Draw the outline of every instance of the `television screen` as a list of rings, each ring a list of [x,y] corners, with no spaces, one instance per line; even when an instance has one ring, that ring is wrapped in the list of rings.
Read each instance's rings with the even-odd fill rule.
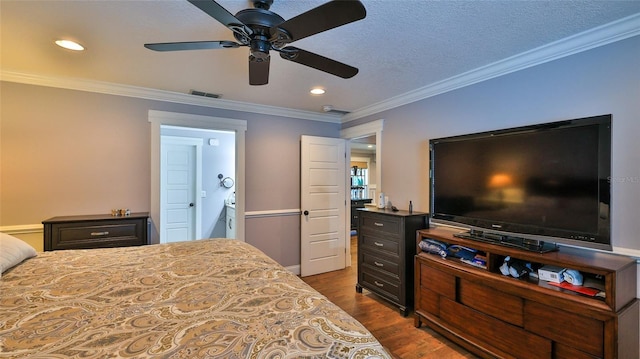
[[[557,243],[562,243],[610,250],[610,186],[609,179],[611,171],[611,115],[600,116],[525,127],[430,140],[431,175],[430,176],[432,221],[464,226],[477,230],[489,231],[500,234]]]

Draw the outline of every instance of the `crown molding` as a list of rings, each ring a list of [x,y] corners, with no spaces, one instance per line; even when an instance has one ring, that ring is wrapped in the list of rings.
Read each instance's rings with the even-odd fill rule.
[[[555,60],[635,36],[640,35],[640,13],[639,13],[568,37],[513,56],[493,63],[446,79],[359,109],[343,116],[342,121],[344,123],[425,99],[494,78]]]
[[[221,99],[209,98],[174,92],[141,87],[75,78],[66,78],[1,70],[0,75],[0,81],[66,89],[113,95],[198,106],[210,108],[245,112],[325,122],[340,123],[341,115],[336,115],[272,106]]]
[[[530,50],[496,62],[405,93],[354,111],[343,116],[228,100],[223,99],[203,98],[187,94],[147,88],[82,79],[64,78],[2,70],[0,74],[0,80],[10,82],[83,91],[129,97],[236,111],[334,123],[344,123],[432,97],[441,94],[514,72],[545,63],[635,36],[640,35],[640,13],[630,16]]]

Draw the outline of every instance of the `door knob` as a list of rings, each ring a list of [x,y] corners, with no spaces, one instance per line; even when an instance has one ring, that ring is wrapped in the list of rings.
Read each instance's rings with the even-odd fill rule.
[[[302,213],[306,216],[309,215],[309,211],[307,210],[306,210]]]
[[[189,207],[194,207],[194,203],[189,203]]]

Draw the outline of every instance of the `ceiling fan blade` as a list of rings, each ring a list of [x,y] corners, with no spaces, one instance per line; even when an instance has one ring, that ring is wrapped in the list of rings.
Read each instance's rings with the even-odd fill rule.
[[[270,56],[262,58],[258,58],[250,54],[249,59],[249,81],[250,85],[264,85],[268,83],[269,76],[270,60]]]
[[[270,33],[274,35],[272,41],[281,47],[288,43],[340,26],[362,19],[366,17],[366,11],[362,3],[357,0],[342,0],[338,1],[332,1],[324,4],[299,15],[271,28]]]
[[[356,68],[348,65],[325,57],[311,52],[294,47],[290,46],[283,48],[279,55],[284,59],[288,60],[326,72],[342,78],[350,78],[356,75],[360,71]]]
[[[196,41],[194,42],[177,42],[161,43],[157,43],[143,44],[147,48],[156,51],[170,51],[193,50],[213,49],[230,48],[236,48],[243,45],[241,45],[232,41]]]
[[[223,7],[213,0],[187,0],[191,3],[227,27],[234,32],[239,34],[244,38],[250,41],[249,37],[253,32],[252,30]]]

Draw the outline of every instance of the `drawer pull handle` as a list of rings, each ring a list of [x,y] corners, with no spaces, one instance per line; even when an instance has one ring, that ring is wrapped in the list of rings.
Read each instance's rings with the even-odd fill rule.
[[[376,261],[374,261],[374,264],[379,267],[384,267],[384,264]]]
[[[385,245],[382,243],[378,242],[374,242],[375,245],[379,247],[383,247]]]
[[[385,225],[382,223],[378,222],[374,222],[375,225],[379,227],[383,227]]]
[[[384,287],[384,284],[377,281],[374,281],[375,285],[379,287]]]
[[[108,230],[103,232],[91,232],[91,236],[104,236],[109,234]]]

